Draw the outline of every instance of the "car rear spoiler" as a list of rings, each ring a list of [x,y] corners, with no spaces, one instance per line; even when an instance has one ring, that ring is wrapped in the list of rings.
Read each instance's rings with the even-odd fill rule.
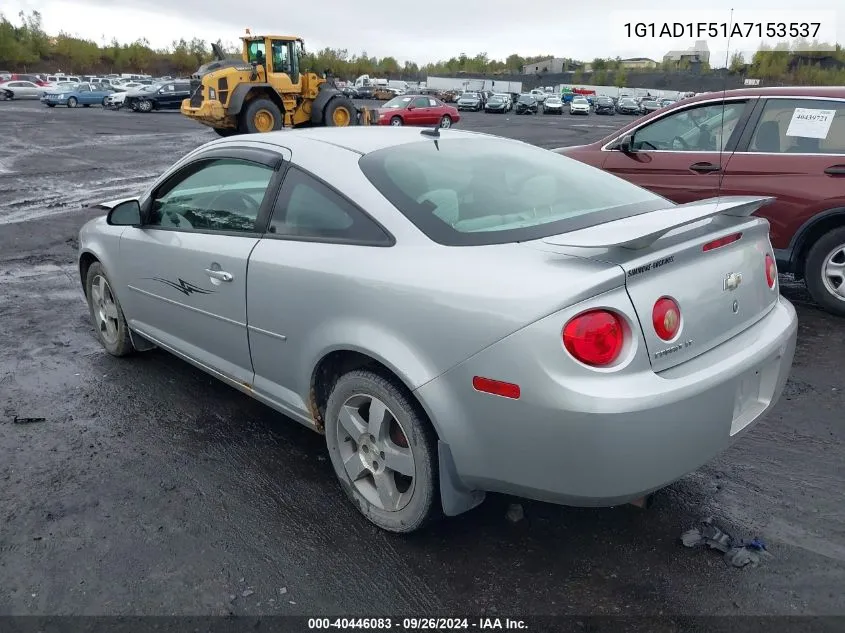
[[[646,248],[667,233],[677,228],[692,224],[720,215],[735,217],[748,217],[763,206],[774,201],[775,197],[732,196],[712,198],[667,208],[601,224],[548,238],[542,241],[553,245],[588,248],[606,248],[619,247],[636,250]]]

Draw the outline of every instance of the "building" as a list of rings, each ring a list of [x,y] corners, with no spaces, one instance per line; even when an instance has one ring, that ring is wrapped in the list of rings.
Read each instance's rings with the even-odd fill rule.
[[[522,70],[522,74],[527,75],[531,75],[541,73],[561,73],[565,71],[567,60],[563,58],[552,58],[543,60],[523,65]]]
[[[622,68],[632,70],[640,70],[657,68],[660,64],[658,62],[649,58],[644,58],[638,57],[636,58],[621,59],[620,64]]]
[[[673,63],[679,65],[683,63],[691,64],[697,64],[704,63],[709,64],[710,57],[710,53],[706,40],[698,40],[693,47],[685,50],[677,50],[669,51],[663,58],[664,63]]]

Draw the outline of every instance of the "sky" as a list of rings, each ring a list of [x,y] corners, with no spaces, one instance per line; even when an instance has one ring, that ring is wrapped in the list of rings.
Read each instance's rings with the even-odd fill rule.
[[[352,53],[428,63],[467,53],[470,57],[485,51],[490,58],[502,59],[515,52],[524,56],[543,54],[587,60],[599,57],[646,57],[660,61],[668,50],[687,49],[698,39],[707,39],[712,66],[723,66],[730,53],[742,50],[748,62],[761,41],[753,32],[762,21],[763,37],[768,23],[819,23],[817,38],[845,43],[845,19],[835,15],[839,0],[819,0],[806,6],[797,3],[774,5],[772,0],[744,0],[731,19],[732,0],[708,0],[706,10],[683,11],[676,0],[654,0],[644,9],[631,9],[638,3],[627,0],[602,0],[593,4],[552,0],[406,0],[380,3],[328,0],[293,7],[283,0],[245,4],[238,0],[3,0],[0,11],[15,21],[18,11],[40,11],[46,32],[56,35],[60,31],[102,43],[115,37],[123,43],[146,37],[154,47],[165,47],[178,38],[233,42],[249,27],[253,33],[297,35],[304,38],[308,51],[328,47],[346,49]],[[665,22],[684,24],[706,22],[702,38],[686,31],[678,37],[654,37],[626,29],[625,23],[655,24],[657,33]],[[736,25],[746,32],[742,37],[708,37],[709,23]]]

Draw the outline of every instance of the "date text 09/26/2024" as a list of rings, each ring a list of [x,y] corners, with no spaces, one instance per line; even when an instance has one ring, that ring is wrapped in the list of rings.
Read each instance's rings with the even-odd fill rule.
[[[414,631],[477,630],[525,630],[529,628],[525,621],[521,619],[490,617],[462,618],[422,617],[414,617],[392,618],[387,617],[365,618],[308,618],[308,630],[370,630],[374,631],[385,630]]]
[[[821,22],[657,22],[628,22],[623,25],[626,38],[665,38],[670,39],[691,38],[741,38],[745,39],[776,38],[816,38],[821,28]]]

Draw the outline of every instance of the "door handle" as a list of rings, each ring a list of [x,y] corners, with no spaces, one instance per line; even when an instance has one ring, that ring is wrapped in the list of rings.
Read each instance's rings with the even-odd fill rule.
[[[209,269],[205,269],[205,273],[210,277],[222,281],[227,282],[231,282],[233,279],[233,275],[230,273],[225,271]]]
[[[836,165],[828,168],[823,171],[829,175],[845,175],[845,165]]]
[[[711,163],[705,162],[701,162],[690,165],[689,169],[696,172],[701,173],[710,173],[720,171],[721,167],[717,165]]]

